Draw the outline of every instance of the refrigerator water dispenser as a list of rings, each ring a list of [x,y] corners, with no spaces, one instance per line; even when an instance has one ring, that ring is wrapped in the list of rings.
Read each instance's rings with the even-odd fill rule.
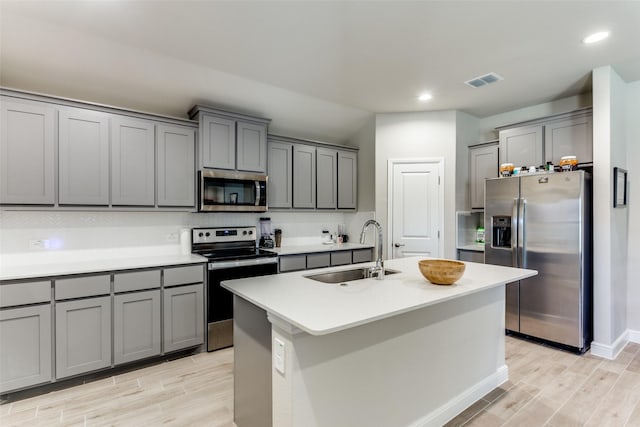
[[[511,216],[492,216],[492,247],[497,248],[511,248]]]

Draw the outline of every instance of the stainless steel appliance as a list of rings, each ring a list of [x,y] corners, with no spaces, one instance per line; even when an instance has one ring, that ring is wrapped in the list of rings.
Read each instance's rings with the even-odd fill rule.
[[[277,273],[277,257],[275,253],[256,248],[256,227],[226,227],[224,228],[192,228],[192,252],[206,257],[208,261],[207,294],[207,321],[208,325],[207,344],[208,352],[233,345],[233,294],[220,286],[221,281],[273,274]]]
[[[230,211],[253,212],[267,212],[267,175],[240,173],[229,171],[203,170],[198,172],[198,211]]]
[[[506,285],[506,330],[563,345],[582,352],[589,348],[592,330],[591,193],[591,175],[582,170],[570,172],[534,174],[504,178],[487,179],[485,186],[485,263],[533,269],[538,270],[538,276]]]

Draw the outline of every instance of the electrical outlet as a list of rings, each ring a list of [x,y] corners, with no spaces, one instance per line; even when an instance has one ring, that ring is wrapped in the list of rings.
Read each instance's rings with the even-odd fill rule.
[[[166,235],[166,241],[171,242],[177,242],[179,238],[179,234],[176,232],[171,232]]]
[[[273,359],[275,369],[279,372],[284,375],[285,373],[285,343],[278,338],[274,338],[273,351]]]
[[[39,250],[48,249],[50,246],[50,241],[46,239],[33,239],[28,242],[29,249],[34,250]]]

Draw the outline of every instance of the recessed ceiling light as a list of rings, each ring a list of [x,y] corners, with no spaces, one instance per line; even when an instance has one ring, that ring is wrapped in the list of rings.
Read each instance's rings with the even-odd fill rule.
[[[427,101],[432,99],[432,95],[427,93],[422,93],[424,94],[419,95],[418,100],[423,101]]]
[[[609,32],[597,32],[586,37],[581,41],[586,44],[590,44],[598,42],[602,40],[603,40],[609,36]]]

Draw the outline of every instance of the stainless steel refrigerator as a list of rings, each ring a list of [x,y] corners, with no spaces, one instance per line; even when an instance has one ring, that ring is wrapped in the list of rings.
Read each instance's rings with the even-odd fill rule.
[[[581,169],[577,171],[526,175],[504,178],[486,179],[485,190],[485,263],[538,270],[538,275],[506,286],[506,314],[505,325],[507,330],[570,347],[581,353],[590,347],[592,325],[591,198],[591,175]]]

